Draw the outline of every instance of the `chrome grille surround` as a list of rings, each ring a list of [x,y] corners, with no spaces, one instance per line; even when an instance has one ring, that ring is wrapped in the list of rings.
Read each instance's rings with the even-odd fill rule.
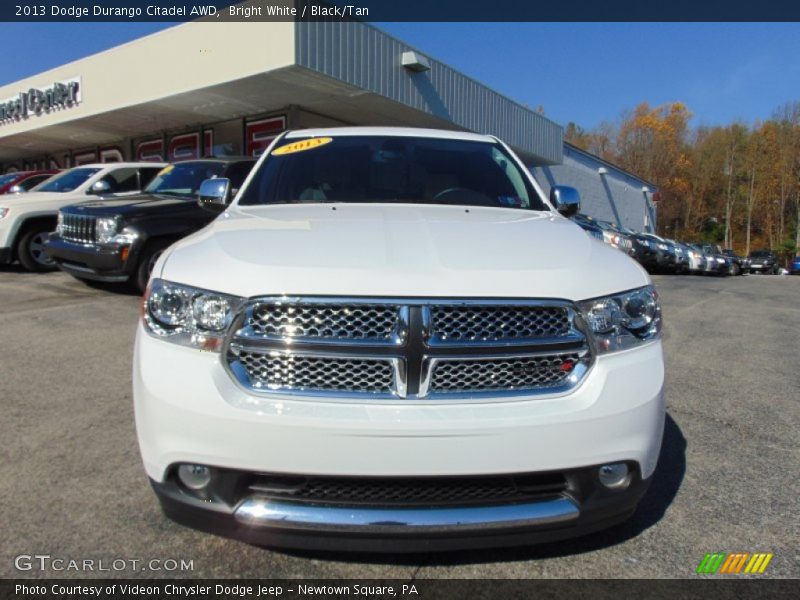
[[[595,360],[590,335],[577,308],[571,302],[560,300],[332,298],[326,297],[265,297],[250,299],[234,319],[222,349],[223,363],[236,382],[248,392],[271,395],[318,396],[331,400],[393,399],[404,402],[416,400],[463,400],[564,393],[579,384]]]
[[[59,232],[60,237],[67,241],[83,244],[92,244],[95,242],[96,222],[96,217],[89,215],[82,215],[66,212],[62,212],[62,221]]]

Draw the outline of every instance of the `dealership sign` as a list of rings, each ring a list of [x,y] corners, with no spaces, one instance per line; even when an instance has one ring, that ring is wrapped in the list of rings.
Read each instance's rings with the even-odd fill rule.
[[[0,123],[5,123],[12,120],[19,120],[41,115],[56,110],[74,106],[82,100],[81,78],[74,78],[63,82],[57,82],[46,88],[31,88],[26,91],[22,91],[15,97],[0,101]]]

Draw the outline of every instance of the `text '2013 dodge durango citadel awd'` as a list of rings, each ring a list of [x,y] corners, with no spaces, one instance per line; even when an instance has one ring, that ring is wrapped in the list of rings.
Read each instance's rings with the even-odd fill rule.
[[[631,515],[653,477],[665,424],[660,302],[647,273],[626,255],[590,237],[565,217],[579,208],[575,189],[555,186],[548,201],[519,158],[495,137],[456,132],[386,128],[346,128],[290,132],[276,139],[256,165],[230,206],[212,224],[173,245],[157,261],[145,296],[134,358],[134,396],[138,437],[145,468],[166,514],[178,522],[259,544],[320,549],[410,551],[525,544],[581,535],[619,522]],[[224,205],[228,182],[218,177],[201,185],[201,203]]]

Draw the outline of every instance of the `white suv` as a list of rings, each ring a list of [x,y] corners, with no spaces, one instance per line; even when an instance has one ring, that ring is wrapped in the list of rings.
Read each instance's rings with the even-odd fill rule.
[[[577,191],[556,186],[549,203],[521,161],[497,138],[466,133],[402,128],[344,128],[290,132],[278,138],[261,158],[232,203],[212,224],[167,249],[154,268],[137,334],[133,372],[136,424],[144,466],[166,514],[178,522],[260,544],[319,549],[410,551],[521,544],[579,535],[615,524],[631,515],[651,481],[659,454],[664,422],[663,369],[660,304],[647,273],[626,255],[590,237],[566,217],[578,208]],[[228,200],[228,182],[217,178],[202,185],[200,203],[223,211]]]
[[[0,197],[0,265],[17,260],[29,271],[39,271],[56,270],[56,265],[44,250],[49,234],[56,229],[58,212],[62,207],[105,195],[136,193],[145,187],[165,165],[151,162],[122,162],[106,164],[89,164],[76,167],[55,175],[25,194]],[[87,219],[87,227],[91,225]]]

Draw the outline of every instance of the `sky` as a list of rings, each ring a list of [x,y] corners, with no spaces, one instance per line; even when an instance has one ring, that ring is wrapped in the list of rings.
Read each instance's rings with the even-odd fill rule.
[[[570,120],[587,129],[618,118],[622,112],[646,100],[652,105],[682,100],[694,115],[694,125],[716,125],[741,120],[747,123],[770,118],[774,110],[786,102],[800,100],[800,24],[583,23],[382,23],[377,26],[405,41],[431,57],[448,64],[532,109],[542,106],[547,116],[565,126]],[[162,23],[3,23],[0,43],[0,86],[170,26]]]

